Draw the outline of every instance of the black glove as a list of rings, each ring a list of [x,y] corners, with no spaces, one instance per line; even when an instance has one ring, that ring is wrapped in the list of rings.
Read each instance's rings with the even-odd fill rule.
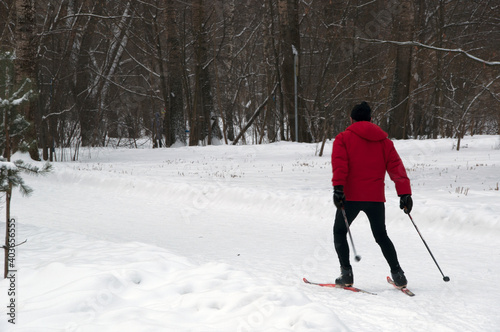
[[[334,186],[333,199],[334,205],[338,208],[342,208],[344,204],[345,200],[345,198],[344,189],[342,185],[336,185],[338,186]]]
[[[400,208],[403,209],[406,214],[408,214],[411,212],[413,204],[413,202],[410,194],[400,195]]]

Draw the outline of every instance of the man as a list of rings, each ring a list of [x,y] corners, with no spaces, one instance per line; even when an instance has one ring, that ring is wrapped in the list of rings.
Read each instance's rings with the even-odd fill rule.
[[[353,108],[351,114],[351,125],[334,139],[332,155],[333,184],[334,188],[333,200],[337,210],[334,225],[334,243],[341,267],[341,276],[334,282],[339,285],[348,286],[353,285],[353,273],[349,258],[349,249],[347,239],[347,228],[342,211],[344,209],[349,225],[362,210],[368,217],[373,235],[390,267],[393,280],[398,287],[403,287],[407,285],[407,280],[399,263],[394,245],[387,234],[385,222],[385,199],[384,182],[386,170],[395,185],[397,193],[400,198],[400,207],[408,214],[412,208],[411,187],[403,164],[392,142],[381,128],[371,122],[371,109],[365,101]]]

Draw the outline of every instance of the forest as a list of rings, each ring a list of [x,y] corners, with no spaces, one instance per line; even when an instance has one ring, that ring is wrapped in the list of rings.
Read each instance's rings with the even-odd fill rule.
[[[150,147],[223,144],[261,144],[279,141],[320,142],[333,138],[348,126],[350,109],[365,99],[373,109],[373,122],[379,125],[394,139],[461,138],[465,135],[500,134],[500,3],[490,0],[121,0],[102,1],[88,0],[0,0],[0,109],[2,116],[0,148],[14,150],[24,142],[34,160],[57,160],[56,149],[120,145],[137,146],[137,139],[147,137]],[[6,135],[14,112],[28,124],[6,145]]]

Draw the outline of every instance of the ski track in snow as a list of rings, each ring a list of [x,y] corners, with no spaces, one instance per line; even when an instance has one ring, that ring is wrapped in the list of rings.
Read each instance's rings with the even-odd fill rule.
[[[25,182],[36,190],[29,199],[14,193],[12,212],[16,219],[16,241],[29,240],[17,249],[18,279],[17,330],[4,317],[0,319],[0,331],[353,331],[500,331],[500,294],[494,285],[500,270],[500,191],[500,138],[496,136],[465,137],[460,152],[452,149],[456,141],[448,139],[394,141],[412,180],[414,204],[412,216],[445,274],[452,279],[446,284],[407,216],[400,209],[392,181],[386,179],[386,209],[387,227],[415,297],[407,297],[384,281],[390,271],[371,235],[366,217],[360,215],[350,228],[361,262],[353,263],[356,286],[379,294],[375,296],[303,284],[302,277],[318,282],[333,282],[338,273],[338,265],[332,242],[333,214],[330,156],[332,142],[327,143],[324,157],[316,156],[319,145],[284,142],[257,146],[220,146],[161,149],[104,149],[82,150],[81,161],[54,163],[54,172],[44,177],[25,176]],[[1,282],[1,306],[6,308],[8,281]],[[29,158],[19,154],[12,159]]]

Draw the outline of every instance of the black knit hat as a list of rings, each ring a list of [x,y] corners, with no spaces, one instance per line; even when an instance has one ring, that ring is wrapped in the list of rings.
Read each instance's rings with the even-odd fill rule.
[[[356,121],[370,121],[371,119],[371,109],[369,105],[364,101],[363,102],[355,106],[354,107],[351,112],[351,118]]]

